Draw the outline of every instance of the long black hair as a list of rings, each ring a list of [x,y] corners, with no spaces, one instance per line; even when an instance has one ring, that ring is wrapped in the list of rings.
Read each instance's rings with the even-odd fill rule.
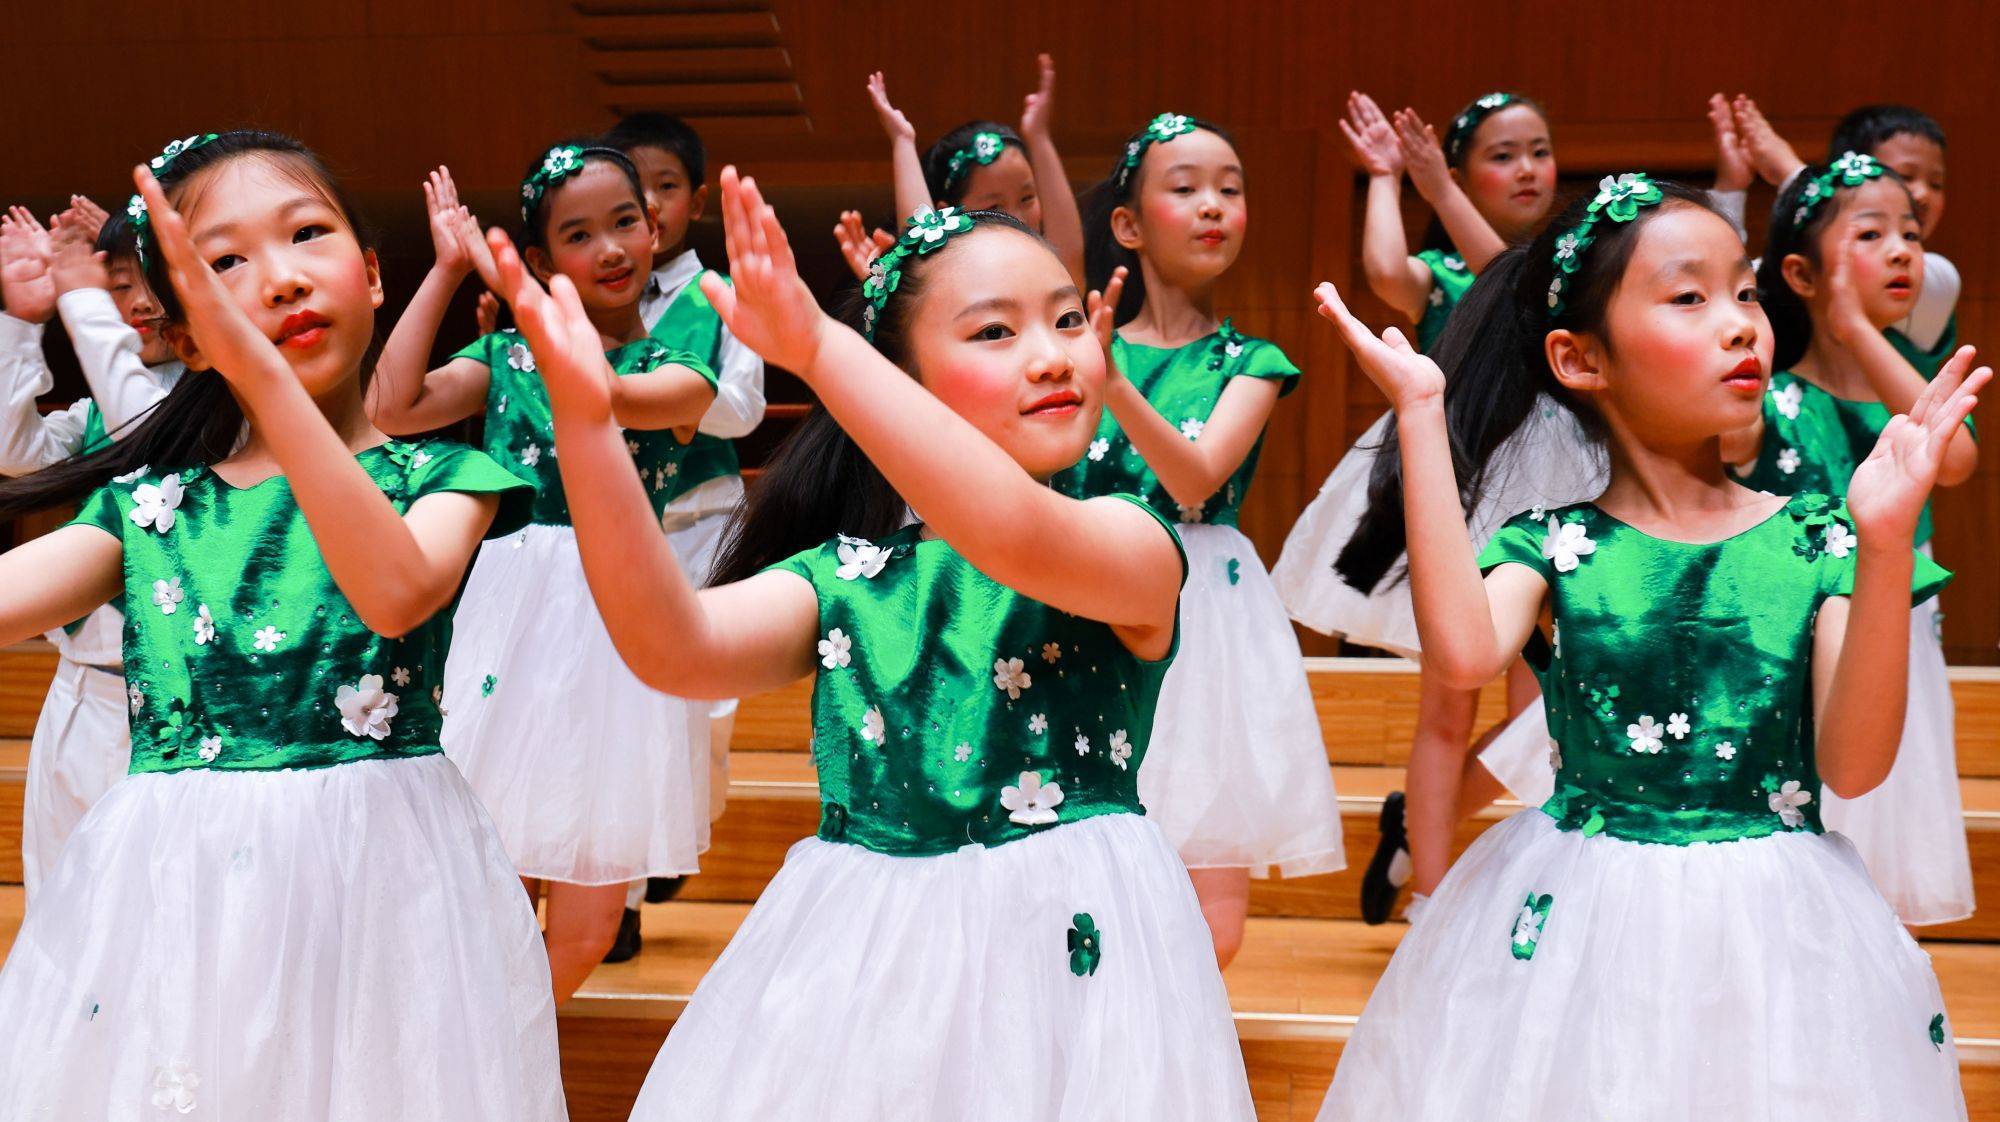
[[[1759,296],[1773,329],[1773,370],[1788,370],[1805,356],[1812,340],[1813,326],[1809,308],[1783,275],[1785,258],[1799,254],[1817,270],[1823,265],[1822,236],[1851,202],[1853,188],[1835,185],[1832,197],[1820,202],[1802,224],[1793,225],[1809,184],[1821,184],[1813,189],[1825,189],[1821,178],[1829,172],[1828,165],[1807,165],[1789,181],[1774,203],[1765,250],[1756,271]],[[1905,186],[1901,177],[1884,164],[1880,178]]]
[[[1511,91],[1501,91],[1510,99],[1503,105],[1490,110],[1482,110],[1478,98],[1464,106],[1454,118],[1454,127],[1448,131],[1444,146],[1448,166],[1462,173],[1476,148],[1474,143],[1479,131],[1492,116],[1518,106],[1531,109],[1549,125],[1548,113],[1539,102],[1529,96]],[[1458,251],[1441,219],[1434,211],[1426,226],[1420,248],[1454,254]],[[1463,132],[1464,136],[1457,136],[1456,121],[1473,118],[1472,123]]]
[[[1120,302],[1115,310],[1114,323],[1122,325],[1137,316],[1145,304],[1145,284],[1137,255],[1119,243],[1112,230],[1111,214],[1138,194],[1144,174],[1143,162],[1121,181],[1120,173],[1128,147],[1146,135],[1143,128],[1118,147],[1119,156],[1106,178],[1088,189],[1079,200],[1085,240],[1085,268],[1088,288],[1102,292],[1118,267],[1126,267],[1127,273]],[[1214,134],[1235,147],[1233,137],[1222,128],[1202,118],[1187,118],[1197,128]],[[1148,145],[1147,154],[1161,143],[1172,144],[1171,140]]]
[[[1487,465],[1498,448],[1528,417],[1543,393],[1574,414],[1590,438],[1601,442],[1607,431],[1595,409],[1558,382],[1547,362],[1543,344],[1549,331],[1562,328],[1604,336],[1607,306],[1625,272],[1643,225],[1675,204],[1711,209],[1704,194],[1680,184],[1655,180],[1664,197],[1659,204],[1643,208],[1632,222],[1598,221],[1578,272],[1571,275],[1560,314],[1551,314],[1548,294],[1555,275],[1554,255],[1557,238],[1580,224],[1595,192],[1579,196],[1528,245],[1508,248],[1487,266],[1458,305],[1430,353],[1446,376],[1444,410],[1461,500],[1467,510],[1475,509],[1485,491]],[[1397,432],[1392,424],[1378,449],[1368,487],[1369,506],[1333,567],[1348,584],[1365,592],[1375,589],[1407,548]]]
[[[163,399],[121,429],[121,437],[97,451],[78,454],[34,473],[0,483],[0,520],[80,500],[115,477],[146,467],[170,470],[204,465],[224,459],[233,451],[244,425],[244,414],[224,379],[213,372],[188,371]],[[338,181],[313,151],[289,136],[256,130],[235,130],[183,152],[155,173],[166,196],[183,214],[190,210],[207,186],[199,173],[238,157],[257,157],[327,200],[345,217],[363,251],[374,249],[373,236]],[[150,249],[144,255],[148,283],[170,325],[185,325],[185,311],[168,278],[162,253],[149,232]],[[372,364],[376,346],[371,346],[363,365],[364,378]]]
[[[906,502],[823,405],[817,405],[777,447],[730,524],[715,570],[714,583],[723,584],[748,578],[769,565],[842,535],[872,540],[895,532],[905,523]],[[872,341],[878,353],[913,375],[909,328],[926,286],[926,278],[969,237],[988,228],[1020,233],[1047,247],[1041,235],[1005,212],[981,211],[970,213],[976,231],[954,235],[944,247],[927,254],[914,254],[903,260],[900,282],[877,319]],[[841,321],[859,332],[865,303],[858,284],[847,291],[837,315]]]
[[[952,156],[960,150],[972,150],[978,133],[991,133],[1000,137],[1003,147],[1010,146],[1025,152],[1025,141],[1013,128],[991,120],[973,120],[960,125],[945,133],[925,153],[922,160],[922,170],[931,199],[949,206],[959,206],[964,197],[975,166],[964,168],[953,181],[950,165]]]

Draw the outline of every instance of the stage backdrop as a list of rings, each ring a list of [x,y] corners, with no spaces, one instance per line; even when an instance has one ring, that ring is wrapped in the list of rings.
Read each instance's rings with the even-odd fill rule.
[[[712,0],[467,0],[276,5],[230,0],[168,5],[84,1],[13,12],[1,72],[0,199],[48,211],[73,190],[112,204],[130,191],[123,171],[176,135],[250,124],[288,130],[319,148],[347,177],[380,229],[393,311],[429,262],[418,185],[426,169],[445,162],[488,221],[512,221],[517,178],[540,147],[641,107],[680,112],[702,125],[716,166],[731,160],[760,176],[826,293],[843,278],[828,232],[844,205],[888,220],[887,152],[862,86],[878,67],[925,142],[972,116],[1016,119],[1040,49],[1055,53],[1060,70],[1057,136],[1078,189],[1104,173],[1122,137],[1162,109],[1196,113],[1233,129],[1248,166],[1252,221],[1248,249],[1223,288],[1223,307],[1245,331],[1274,338],[1308,370],[1302,388],[1279,407],[1243,524],[1270,562],[1300,507],[1383,404],[1310,313],[1309,287],[1327,277],[1358,293],[1359,176],[1334,125],[1348,89],[1366,89],[1387,107],[1409,104],[1440,125],[1468,98],[1496,87],[1529,92],[1549,107],[1567,187],[1579,190],[1606,172],[1639,168],[1705,183],[1713,162],[1702,105],[1712,91],[1750,91],[1809,159],[1818,156],[1838,115],[1864,101],[1903,100],[1935,114],[1951,135],[1951,205],[1934,246],[1962,269],[1961,339],[2000,341],[2000,130],[1992,124],[1993,45],[2000,42],[2000,7],[1974,0],[1902,3],[1722,4],[1163,3],[1018,1],[1005,6]],[[1945,598],[1947,653],[1954,663],[2000,662],[2000,455],[1989,453],[1976,479],[1937,500],[1937,555],[1960,576]],[[446,351],[472,333],[468,291],[439,344]],[[801,386],[775,375],[773,400],[803,402]],[[707,222],[695,242],[719,264],[719,235]],[[1989,401],[1978,414],[1987,432],[2000,432],[2000,407]],[[780,409],[753,457],[797,415]],[[1752,195],[1753,241],[1771,194]],[[1364,315],[1390,323],[1387,310],[1363,298]]]

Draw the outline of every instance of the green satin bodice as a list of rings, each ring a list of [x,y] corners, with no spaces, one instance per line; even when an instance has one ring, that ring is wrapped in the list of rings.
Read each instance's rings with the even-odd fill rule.
[[[1426,352],[1441,334],[1452,312],[1476,279],[1459,255],[1436,249],[1425,249],[1415,256],[1430,269],[1433,284],[1422,316],[1416,326],[1418,348]]]
[[[708,369],[720,371],[719,351],[724,329],[719,316],[701,288],[701,279],[713,270],[704,270],[687,281],[650,330],[650,336],[674,350],[696,355]],[[675,478],[675,494],[683,494],[712,479],[741,474],[734,441],[697,432],[692,439]]]
[[[1131,343],[1114,335],[1111,356],[1124,376],[1166,420],[1176,425],[1187,439],[1197,440],[1230,378],[1247,377],[1280,381],[1282,395],[1295,388],[1300,371],[1275,344],[1240,334],[1227,320],[1217,332],[1173,349]],[[1254,475],[1261,450],[1262,434],[1225,484],[1199,508],[1184,508],[1176,502],[1130,442],[1110,409],[1104,411],[1096,437],[1082,460],[1051,482],[1061,492],[1081,499],[1113,494],[1136,494],[1167,519],[1233,526]]]
[[[967,845],[998,845],[1065,823],[1105,814],[1142,813],[1136,779],[1150,739],[1156,699],[1173,654],[1154,662],[1139,660],[1104,623],[1078,618],[1021,595],[978,572],[944,540],[923,538],[920,524],[874,542],[842,537],[773,566],[809,581],[819,601],[819,666],[812,696],[813,753],[823,805],[818,837],[895,855],[926,856],[952,852]]]
[[[570,517],[556,456],[551,405],[526,340],[511,328],[481,337],[451,357],[471,359],[488,367],[490,377],[482,445],[487,454],[537,489],[528,517],[533,524],[568,526]],[[693,444],[679,442],[670,430],[626,430],[624,435],[656,515],[690,487],[680,478],[683,462]],[[716,375],[702,359],[691,353],[676,350],[649,336],[606,353],[613,370],[620,376],[647,373],[671,363],[688,367],[715,385]]]
[[[1523,652],[1541,683],[1557,766],[1555,793],[1542,808],[1560,827],[1644,842],[1685,844],[1757,837],[1788,830],[1820,831],[1812,697],[1812,634],[1817,611],[1827,598],[1852,594],[1856,540],[1846,509],[1822,494],[1799,494],[1757,525],[1717,543],[1690,544],[1651,537],[1587,503],[1514,517],[1492,538],[1479,559],[1484,570],[1511,563],[1531,568],[1547,582],[1554,642],[1536,633]],[[1950,575],[1918,554],[1913,589],[1917,602],[1936,593]]]
[[[365,628],[329,572],[285,476],[233,488],[204,466],[176,472],[142,471],[114,480],[87,498],[74,522],[96,527],[120,539],[123,551],[125,620],[122,645],[131,715],[131,772],[284,769],[438,753],[439,695],[449,630],[448,607],[398,640],[381,637]],[[491,534],[512,529],[509,515],[525,509],[527,485],[485,455],[461,444],[433,440],[410,443],[394,441],[360,452],[356,458],[399,513],[427,494],[520,492],[521,502],[497,519]]]

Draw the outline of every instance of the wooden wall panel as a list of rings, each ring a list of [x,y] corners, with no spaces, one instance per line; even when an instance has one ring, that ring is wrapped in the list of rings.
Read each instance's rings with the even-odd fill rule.
[[[1950,133],[1954,204],[1935,243],[1965,274],[1960,335],[1973,343],[2000,335],[2000,131],[1990,123],[1990,45],[2000,40],[2000,7],[1977,0],[1632,6],[1528,1],[1512,5],[1261,3],[1214,7],[1183,2],[1019,0],[1003,9],[953,8],[945,20],[934,3],[772,0],[811,129],[799,135],[731,131],[711,137],[715,156],[756,170],[787,214],[814,277],[831,285],[840,275],[824,233],[842,206],[862,204],[878,219],[888,212],[886,149],[862,89],[867,72],[880,67],[925,140],[974,115],[1013,120],[1032,81],[1034,52],[1056,50],[1061,71],[1058,135],[1078,187],[1104,173],[1122,136],[1164,107],[1206,115],[1235,131],[1250,168],[1251,242],[1221,295],[1243,329],[1275,338],[1309,373],[1275,418],[1244,525],[1268,560],[1346,445],[1380,412],[1381,402],[1310,313],[1309,286],[1322,277],[1355,287],[1359,181],[1334,124],[1350,87],[1442,120],[1486,88],[1520,88],[1548,105],[1567,180],[1636,167],[1703,180],[1711,158],[1701,102],[1714,89],[1751,91],[1810,159],[1844,110],[1867,101],[1904,100],[1934,113]],[[449,161],[470,198],[491,216],[505,213],[526,157],[553,137],[606,124],[571,5],[550,0],[454,0],[418,6],[371,0],[293,8],[220,0],[168,10],[130,0],[95,0],[13,12],[0,103],[8,105],[0,198],[46,207],[74,188],[120,196],[124,164],[193,129],[257,121],[298,132],[343,168],[390,239],[391,279],[412,286],[427,255],[415,185],[426,167]],[[1938,556],[1961,575],[1946,597],[1948,653],[1955,663],[2000,662],[2000,455],[1989,454],[1973,481],[1938,498]],[[80,60],[132,59],[143,84],[79,83]],[[693,10],[685,0],[615,0],[618,11]],[[2000,407],[1988,401],[1978,415],[1987,432],[2000,432]],[[1363,313],[1387,323],[1386,310],[1359,299]],[[781,378],[776,397],[798,396]]]

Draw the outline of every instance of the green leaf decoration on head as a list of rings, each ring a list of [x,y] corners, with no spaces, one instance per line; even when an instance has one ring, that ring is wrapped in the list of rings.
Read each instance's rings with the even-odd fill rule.
[[[945,245],[952,237],[972,230],[975,224],[972,218],[954,206],[938,210],[921,212],[911,218],[895,244],[872,261],[862,291],[865,302],[862,312],[863,335],[872,342],[876,328],[890,296],[899,288],[903,268],[911,256],[927,254]]]
[[[1613,177],[1608,176],[1600,182],[1599,193],[1590,205],[1593,211],[1601,210],[1610,219],[1617,222],[1629,222],[1636,218],[1642,206],[1656,204],[1663,198],[1661,191],[1644,173],[1626,173]]]
[[[1479,125],[1494,112],[1518,101],[1518,97],[1514,94],[1496,91],[1481,96],[1465,108],[1453,121],[1447,132],[1444,143],[1447,158],[1455,162],[1463,148]]]
[[[983,166],[992,164],[1004,152],[1006,141],[1000,133],[982,130],[974,135],[970,147],[954,151],[948,162],[943,188],[948,192],[955,188],[974,165]]]
[[[548,150],[541,165],[522,183],[522,220],[531,224],[534,211],[550,189],[584,169],[583,149],[575,145],[557,145]]]
[[[1791,223],[1793,230],[1803,227],[1820,207],[1835,195],[1839,189],[1860,186],[1885,174],[1887,169],[1871,155],[1848,150],[1823,172],[1812,177],[1802,187],[1798,205],[1793,212]]]
[[[1071,972],[1078,977],[1093,975],[1098,967],[1102,953],[1102,940],[1091,915],[1087,913],[1078,913],[1073,916],[1073,925],[1067,936]]]
[[[1566,311],[1565,297],[1569,290],[1572,277],[1579,271],[1584,253],[1594,240],[1593,232],[1600,221],[1623,223],[1634,221],[1643,209],[1663,202],[1664,193],[1646,173],[1634,172],[1604,177],[1600,182],[1598,192],[1586,209],[1585,216],[1578,225],[1558,238],[1552,258],[1554,273],[1547,294],[1547,305],[1551,319]]]
[[[220,134],[212,133],[204,133],[169,142],[160,153],[149,161],[149,166],[156,175],[166,172],[181,155],[199,148],[217,139]]]
[[[1183,114],[1164,112],[1155,117],[1134,137],[1128,141],[1123,159],[1119,166],[1115,179],[1115,186],[1121,194],[1126,188],[1131,177],[1142,161],[1146,150],[1155,143],[1164,143],[1194,132],[1200,127],[1193,117]]]

